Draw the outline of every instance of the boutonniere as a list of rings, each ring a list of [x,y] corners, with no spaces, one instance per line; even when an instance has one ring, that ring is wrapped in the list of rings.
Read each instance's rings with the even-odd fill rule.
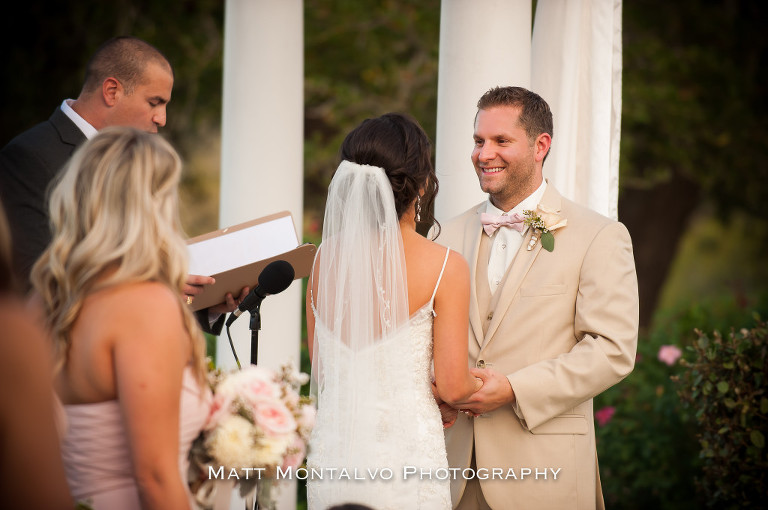
[[[536,211],[528,210],[523,211],[524,217],[524,224],[532,229],[532,236],[527,246],[527,251],[531,251],[540,238],[543,248],[551,253],[554,248],[554,237],[552,232],[557,229],[566,226],[568,220],[563,218],[555,211],[546,208],[539,204]]]

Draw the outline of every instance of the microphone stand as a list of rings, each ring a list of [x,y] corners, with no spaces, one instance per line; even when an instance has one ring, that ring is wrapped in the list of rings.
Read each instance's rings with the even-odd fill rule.
[[[251,331],[251,365],[257,365],[258,351],[258,332],[261,327],[260,304],[250,311],[251,314],[249,327]]]
[[[250,311],[250,322],[249,327],[251,331],[251,365],[257,365],[258,351],[258,333],[261,327],[260,303]],[[251,505],[252,505],[253,510],[259,510],[259,505],[254,497],[254,502],[250,504],[246,501],[246,510],[251,510]]]
[[[249,311],[250,315],[249,329],[251,330],[251,350],[250,361],[252,365],[257,365],[258,351],[258,333],[261,327],[260,303]],[[259,505],[254,495],[245,500],[245,510],[259,510]]]

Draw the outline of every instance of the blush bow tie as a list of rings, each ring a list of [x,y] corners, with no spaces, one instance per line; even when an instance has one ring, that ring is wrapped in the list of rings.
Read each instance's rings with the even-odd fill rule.
[[[497,229],[501,227],[507,227],[512,228],[521,233],[524,231],[524,217],[517,213],[510,215],[497,216],[485,213],[481,213],[480,219],[484,230],[488,236],[492,236]]]

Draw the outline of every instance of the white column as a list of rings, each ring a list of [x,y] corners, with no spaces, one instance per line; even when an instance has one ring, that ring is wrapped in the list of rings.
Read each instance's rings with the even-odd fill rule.
[[[301,242],[303,205],[303,6],[301,0],[227,0],[225,9],[221,184],[220,197],[220,226],[228,226],[283,210],[291,211]],[[296,280],[284,293],[266,298],[261,308],[262,328],[259,334],[258,364],[274,368],[289,361],[298,367],[301,335],[301,308],[303,304],[300,281]],[[249,314],[245,314],[230,328],[241,363],[246,364],[250,359]],[[282,481],[283,488],[278,499],[278,509],[295,509],[295,485]],[[235,366],[225,333],[218,340],[217,355],[220,366]],[[242,510],[242,501],[234,497],[230,508]]]
[[[436,146],[436,170],[441,187],[436,202],[436,216],[439,221],[445,221],[488,197],[480,189],[470,158],[473,145],[472,140],[477,101],[484,92],[493,87],[510,85],[530,88],[531,24],[531,0],[443,0],[441,7]]]
[[[532,88],[548,102],[554,114],[554,134],[551,152],[543,168],[544,175],[567,197],[612,218],[617,217],[622,65],[621,20],[622,0],[538,0],[532,46]]]

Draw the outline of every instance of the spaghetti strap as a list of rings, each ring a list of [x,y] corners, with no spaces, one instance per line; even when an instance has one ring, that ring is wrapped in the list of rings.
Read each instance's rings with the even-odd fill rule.
[[[446,267],[448,258],[450,253],[450,248],[447,248],[445,257],[440,274],[437,280],[430,302],[431,306],[433,305],[436,294],[438,288]]]

